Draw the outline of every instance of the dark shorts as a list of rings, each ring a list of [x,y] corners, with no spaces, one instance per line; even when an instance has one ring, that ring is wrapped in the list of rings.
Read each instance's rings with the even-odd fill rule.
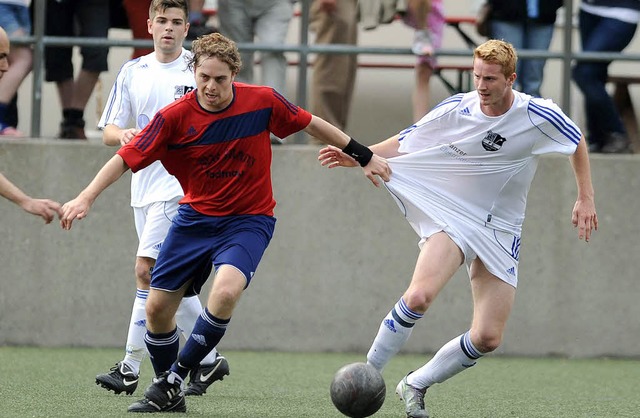
[[[273,217],[261,215],[252,215],[213,217],[200,214],[187,205],[181,205],[161,249],[152,274],[151,288],[169,291],[176,291],[189,281],[193,281],[186,292],[185,296],[198,294],[211,273],[213,266],[232,265],[245,275],[247,287],[272,237],[276,221]]]
[[[68,0],[60,2],[53,0],[48,0],[46,4],[46,35],[51,36],[74,37],[88,37],[107,38],[109,27],[109,2],[102,0]],[[73,47],[45,47],[45,75],[46,81],[58,82],[73,79],[74,75],[72,60]],[[91,72],[103,72],[108,70],[107,58],[109,47],[81,47],[82,63],[82,69]]]

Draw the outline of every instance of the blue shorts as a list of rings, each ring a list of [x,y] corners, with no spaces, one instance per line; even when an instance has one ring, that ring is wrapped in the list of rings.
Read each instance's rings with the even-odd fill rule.
[[[0,4],[0,25],[6,32],[10,36],[14,36],[18,31],[23,30],[21,36],[29,36],[31,33],[31,20],[28,7],[10,4]]]
[[[262,215],[249,215],[216,217],[200,214],[188,205],[181,205],[158,255],[157,261],[152,273],[151,288],[172,292],[178,290],[187,282],[192,281],[184,296],[189,296],[198,294],[211,273],[213,266],[232,265],[245,275],[247,287],[273,235],[276,221],[274,217]]]

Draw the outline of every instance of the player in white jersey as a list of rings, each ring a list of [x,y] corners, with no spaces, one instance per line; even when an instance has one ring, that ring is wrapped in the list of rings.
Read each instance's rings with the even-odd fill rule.
[[[528,192],[541,154],[561,153],[569,156],[576,180],[578,195],[572,214],[572,222],[578,229],[578,237],[589,241],[592,231],[598,227],[587,149],[584,137],[576,125],[550,100],[536,99],[513,90],[517,57],[512,45],[503,41],[489,40],[474,50],[473,69],[476,91],[453,96],[445,100],[414,125],[394,136],[371,147],[373,152],[387,159],[393,172],[387,187],[420,238],[421,249],[409,287],[382,322],[366,360],[380,371],[408,340],[413,326],[422,317],[438,294],[462,264],[466,264],[470,278],[474,305],[471,329],[448,342],[425,365],[410,373],[398,385],[396,391],[405,404],[407,418],[429,417],[424,405],[425,390],[474,365],[478,359],[499,347],[513,303],[517,284],[520,237]],[[356,166],[355,161],[334,148],[321,149],[319,159],[327,167]]]
[[[103,140],[105,144],[114,146],[126,144],[148,124],[158,110],[194,89],[196,85],[193,73],[188,67],[190,52],[181,47],[188,31],[188,10],[186,0],[153,0],[150,7],[148,25],[154,40],[154,52],[128,62],[123,65],[111,90],[107,104],[98,125],[103,131]],[[131,189],[131,205],[134,211],[135,225],[139,240],[135,269],[137,290],[130,321],[124,359],[113,367],[110,372],[96,377],[96,383],[117,393],[124,392],[130,394],[135,391],[139,377],[140,365],[146,354],[145,339],[145,303],[149,292],[150,276],[160,249],[178,208],[178,202],[183,196],[183,191],[177,180],[157,161],[148,167],[132,174]],[[229,374],[228,361],[214,350],[202,361],[200,369],[193,370],[185,395],[202,395],[210,384]],[[176,315],[176,321],[185,338],[189,336],[196,321],[203,309],[197,296],[183,299]]]

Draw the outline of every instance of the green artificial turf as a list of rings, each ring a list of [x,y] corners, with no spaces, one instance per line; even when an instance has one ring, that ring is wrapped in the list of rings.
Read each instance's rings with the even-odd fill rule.
[[[507,358],[489,355],[472,368],[442,384],[428,390],[426,400],[432,418],[491,418],[510,417],[533,418],[640,417],[640,393],[638,389],[640,361],[600,359],[587,360]],[[329,394],[329,386],[334,373],[344,364],[364,360],[364,354],[324,353],[320,354],[232,351],[223,353],[229,361],[232,373],[222,382],[216,382],[203,397],[187,397],[187,417],[259,417],[263,418],[308,417],[329,418],[342,416],[332,405]],[[115,395],[95,385],[95,375],[106,371],[122,357],[122,350],[75,348],[54,349],[15,347],[0,347],[0,417],[132,417],[126,411],[128,405],[140,398],[152,375],[150,363],[146,360],[142,372],[141,383],[133,396]],[[375,417],[404,417],[403,405],[394,394],[395,385],[407,372],[422,365],[429,356],[401,355],[393,359],[384,372],[387,389],[387,400]],[[154,414],[161,416],[183,416],[179,414]]]

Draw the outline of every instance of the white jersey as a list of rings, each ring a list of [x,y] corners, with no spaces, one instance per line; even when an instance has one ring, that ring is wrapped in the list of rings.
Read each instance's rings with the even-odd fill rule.
[[[582,135],[579,129],[552,101],[536,98],[514,91],[515,97],[512,106],[505,114],[495,117],[485,115],[481,110],[477,91],[455,95],[442,102],[418,122],[400,133],[400,151],[405,154],[388,160],[393,172],[387,186],[391,192],[405,199],[435,221],[445,225],[455,223],[463,218],[465,223],[478,224],[520,236],[525,214],[526,198],[537,167],[539,156],[548,153],[574,154]]]
[[[124,129],[133,126],[142,130],[159,110],[195,88],[195,81],[193,73],[186,65],[191,53],[184,48],[179,58],[170,63],[162,63],[157,60],[154,52],[130,61],[123,65],[112,88],[104,111],[98,125],[101,130],[110,123]],[[182,189],[176,178],[169,174],[160,162],[156,161],[146,168],[132,174],[131,191],[131,206],[142,207],[154,202],[168,201],[184,195]]]

